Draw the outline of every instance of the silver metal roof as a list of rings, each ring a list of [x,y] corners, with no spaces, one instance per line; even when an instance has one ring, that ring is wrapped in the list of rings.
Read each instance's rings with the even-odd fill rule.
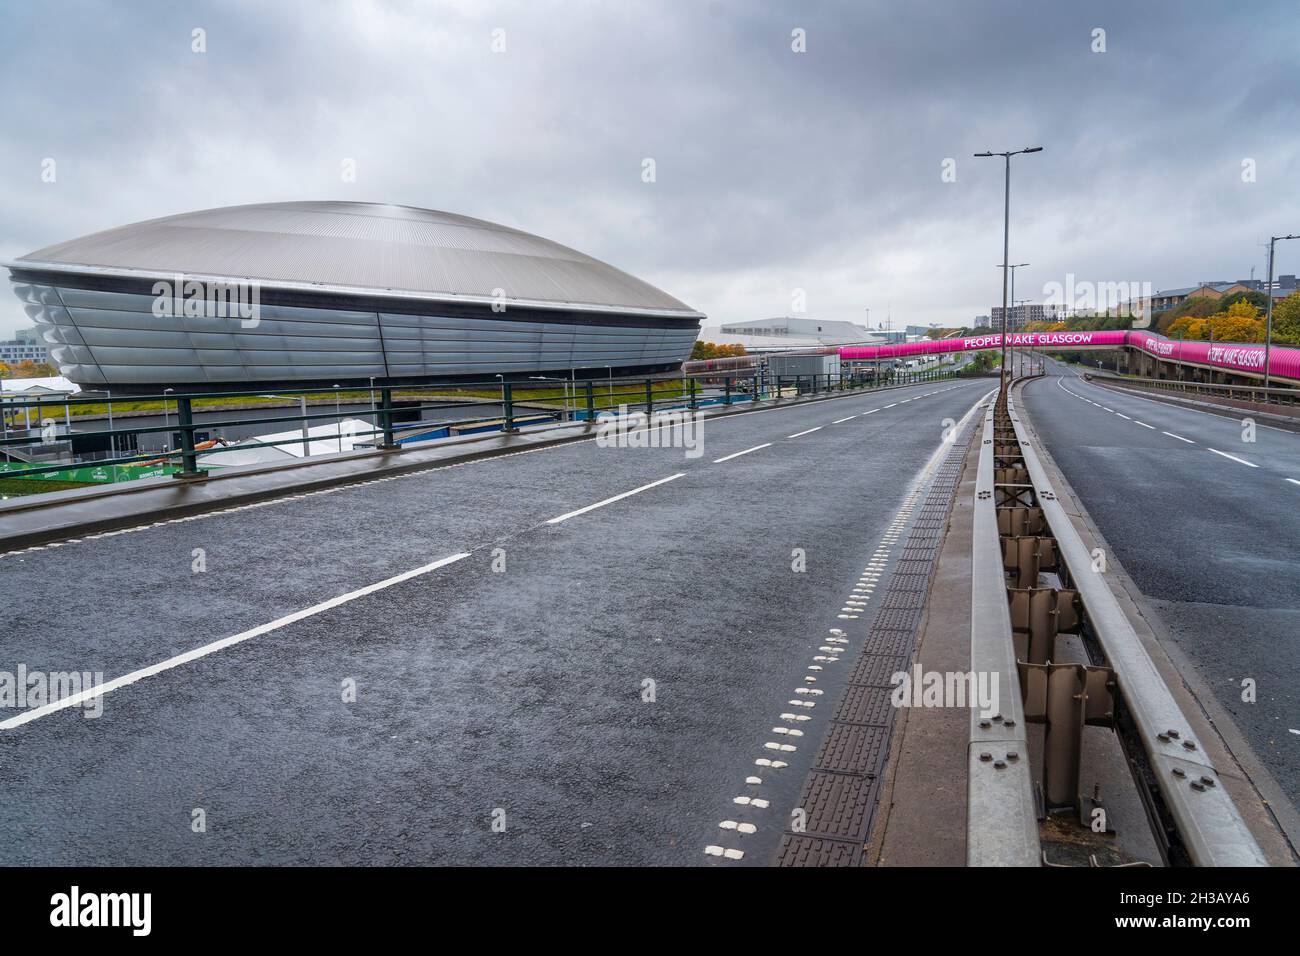
[[[190,212],[123,226],[46,247],[12,261],[9,266],[127,276],[221,278],[258,281],[269,287],[386,294],[452,301],[492,301],[497,288],[511,304],[698,316],[689,306],[651,285],[598,260],[544,238],[493,223],[449,213],[399,205],[332,201],[315,201],[244,205]]]

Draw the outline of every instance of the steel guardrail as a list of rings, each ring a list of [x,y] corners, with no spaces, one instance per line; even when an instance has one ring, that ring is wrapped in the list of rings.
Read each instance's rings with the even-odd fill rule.
[[[1038,504],[1064,564],[1071,572],[1071,584],[1079,592],[1091,629],[1116,676],[1119,692],[1135,723],[1142,748],[1154,772],[1155,782],[1191,862],[1198,866],[1267,866],[1267,860],[1220,780],[1220,776],[1102,574],[1076,571],[1091,567],[1092,557],[1064,510],[1017,413],[1013,399],[1008,394],[1008,410]]]
[[[971,672],[998,675],[1000,713],[994,718],[985,718],[973,707],[970,713],[968,764],[967,862],[969,866],[1041,866],[1041,848],[1025,721],[996,513],[994,443],[995,396],[990,399],[984,416],[973,512],[971,619]]]

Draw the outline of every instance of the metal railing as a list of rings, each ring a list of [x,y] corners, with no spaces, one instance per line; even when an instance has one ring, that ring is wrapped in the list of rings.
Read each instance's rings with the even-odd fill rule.
[[[1006,442],[1002,419],[1005,407],[1000,396],[989,403],[984,417],[973,511],[971,617],[971,669],[974,674],[997,674],[1001,710],[988,718],[972,708],[969,728],[968,767],[967,861],[969,866],[1039,866],[1041,853],[1035,797],[1030,767],[1028,738],[1003,567],[996,484],[999,471],[1013,465],[1019,453]]]
[[[98,393],[77,397],[21,399],[9,394],[0,405],[5,420],[0,439],[0,461],[61,442],[103,439],[112,450],[107,457],[75,459],[47,465],[21,466],[0,472],[0,477],[31,477],[87,467],[134,466],[162,461],[180,466],[176,478],[204,478],[204,459],[242,446],[232,442],[205,447],[198,434],[219,435],[222,429],[255,425],[300,424],[304,434],[256,444],[260,448],[301,445],[307,457],[312,442],[338,443],[329,453],[342,452],[345,436],[356,450],[397,450],[406,442],[434,440],[468,428],[513,433],[533,423],[594,421],[600,413],[622,411],[651,413],[669,409],[688,409],[868,389],[962,377],[961,370],[898,373],[882,381],[835,375],[762,376],[757,374],[569,380],[554,378],[460,382],[444,385],[378,385],[374,388],[265,388],[243,391],[163,393],[112,397]],[[110,428],[73,432],[71,426],[79,417],[68,412],[65,424],[39,415],[55,407],[62,410],[105,405]],[[294,399],[301,406],[294,413],[240,417],[241,412],[289,407],[264,403],[230,407],[232,399]],[[114,425],[113,403],[158,407],[117,414],[118,421],[145,414],[164,415],[164,424],[133,427]],[[311,435],[309,422],[341,422],[346,415],[365,420],[369,428]],[[178,435],[178,446],[124,455],[117,449],[138,450],[138,437],[152,434]],[[24,409],[35,409],[44,429],[23,427]],[[425,420],[425,412],[445,413],[474,409],[479,413]],[[217,415],[216,420],[195,421],[195,414]],[[499,413],[484,417],[483,406],[499,408]]]

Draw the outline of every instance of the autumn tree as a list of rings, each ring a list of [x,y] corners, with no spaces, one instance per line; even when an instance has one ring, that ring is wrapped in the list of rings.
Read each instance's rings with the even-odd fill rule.
[[[1229,305],[1226,312],[1213,315],[1205,320],[1204,334],[1219,342],[1263,342],[1265,332],[1264,323],[1259,317],[1259,308],[1250,302],[1243,300]]]
[[[718,344],[697,340],[692,348],[691,359],[698,360],[744,356],[746,352],[743,344]]]

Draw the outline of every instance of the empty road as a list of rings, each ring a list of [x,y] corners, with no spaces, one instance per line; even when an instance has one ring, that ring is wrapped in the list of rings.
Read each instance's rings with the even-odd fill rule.
[[[742,793],[768,802],[745,810],[755,825],[740,865],[769,862],[830,707],[800,710],[806,721],[783,718],[795,688],[817,685],[831,702],[848,665],[810,676],[810,661],[832,626],[846,630],[850,658],[873,610],[868,593],[849,597],[910,488],[953,424],[990,390],[991,380],[925,384],[706,421],[699,458],[679,448],[611,448],[588,440],[0,556],[7,597],[1,671],[100,671],[110,686],[94,719],[81,707],[0,709],[0,864],[716,863],[703,847],[740,838],[719,831]],[[776,725],[798,727],[781,771],[755,769]]]

